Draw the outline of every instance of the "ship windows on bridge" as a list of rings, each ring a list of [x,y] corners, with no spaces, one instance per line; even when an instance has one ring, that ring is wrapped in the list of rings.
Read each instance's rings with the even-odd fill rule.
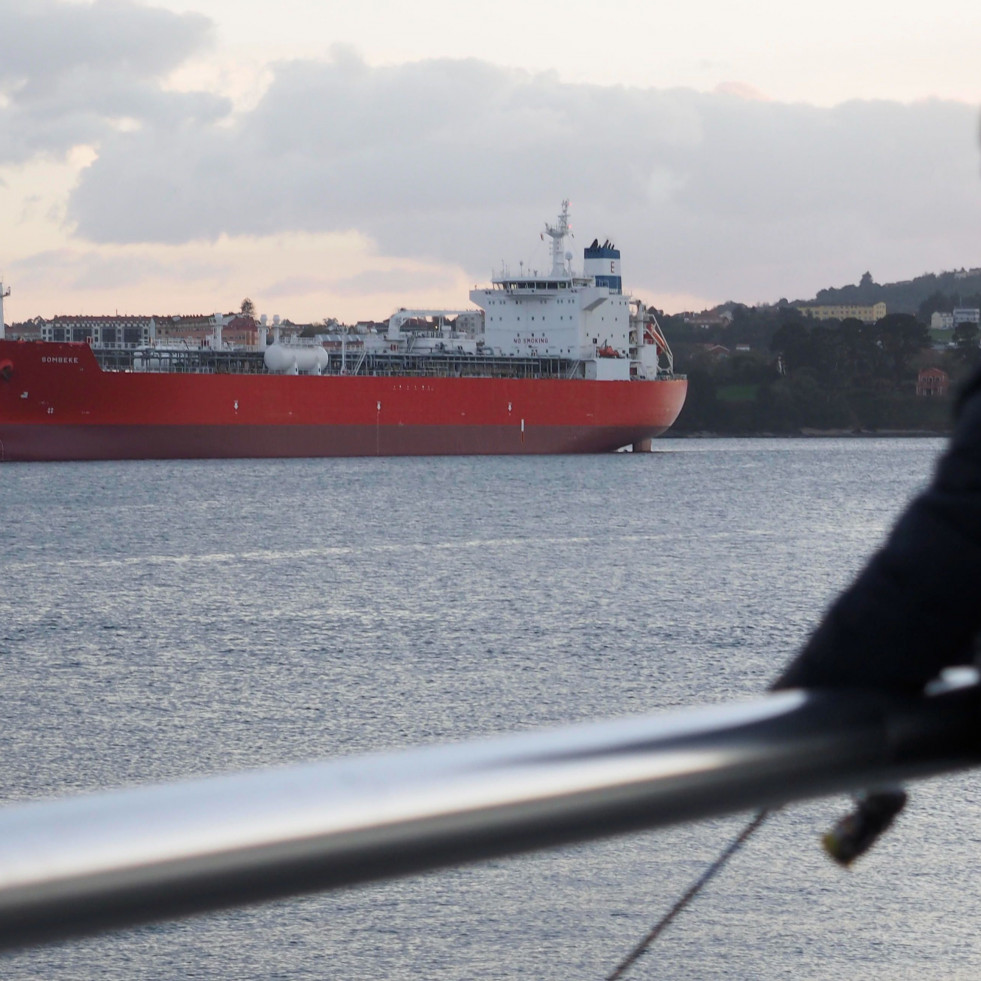
[[[554,292],[563,289],[569,289],[571,285],[571,281],[506,281],[500,284],[505,290],[542,291],[547,291]]]

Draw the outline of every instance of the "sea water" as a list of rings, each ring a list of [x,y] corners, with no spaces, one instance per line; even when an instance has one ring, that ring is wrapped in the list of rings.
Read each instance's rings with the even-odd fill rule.
[[[0,774],[2,803],[546,727],[759,695],[808,634],[825,606],[877,545],[907,498],[927,480],[943,442],[929,439],[661,440],[652,454],[541,458],[468,458],[5,465],[0,468]],[[3,955],[0,974],[4,979],[602,979],[713,859],[746,819],[733,817],[220,913]],[[851,871],[843,873],[821,857],[817,837],[847,806],[842,798],[787,808],[771,820],[630,972],[630,978],[891,979],[976,978],[981,970],[977,909],[981,901],[981,781],[971,774],[919,784],[893,832]]]

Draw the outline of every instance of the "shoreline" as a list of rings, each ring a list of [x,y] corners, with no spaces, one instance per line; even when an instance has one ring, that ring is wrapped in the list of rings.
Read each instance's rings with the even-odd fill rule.
[[[954,429],[934,430],[919,430],[888,429],[878,430],[830,429],[826,430],[807,428],[803,428],[795,432],[781,433],[765,431],[742,432],[728,433],[704,430],[680,433],[670,431],[661,435],[658,440],[673,439],[783,439],[806,438],[948,438]]]

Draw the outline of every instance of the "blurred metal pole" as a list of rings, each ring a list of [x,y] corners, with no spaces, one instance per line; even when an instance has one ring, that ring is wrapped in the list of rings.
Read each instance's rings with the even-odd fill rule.
[[[15,947],[180,915],[400,875],[483,858],[762,807],[973,766],[980,762],[978,688],[971,686],[920,699],[853,693],[779,693],[750,703],[698,709],[453,746],[437,747],[18,806],[0,811],[0,947]]]

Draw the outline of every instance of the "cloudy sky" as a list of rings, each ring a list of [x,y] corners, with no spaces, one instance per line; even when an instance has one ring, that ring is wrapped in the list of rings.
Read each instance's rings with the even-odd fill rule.
[[[298,320],[384,318],[399,306],[464,307],[468,289],[505,263],[548,266],[541,226],[570,197],[576,253],[596,236],[622,248],[624,279],[634,294],[670,312],[733,299],[749,303],[811,297],[821,287],[856,282],[867,268],[880,283],[981,263],[981,169],[979,151],[981,5],[974,0],[829,0],[803,8],[785,0],[690,0],[685,4],[640,0],[495,1],[313,0],[0,0],[0,274],[13,291],[5,307],[8,321],[59,313],[195,313],[234,309],[248,295],[261,311]]]

